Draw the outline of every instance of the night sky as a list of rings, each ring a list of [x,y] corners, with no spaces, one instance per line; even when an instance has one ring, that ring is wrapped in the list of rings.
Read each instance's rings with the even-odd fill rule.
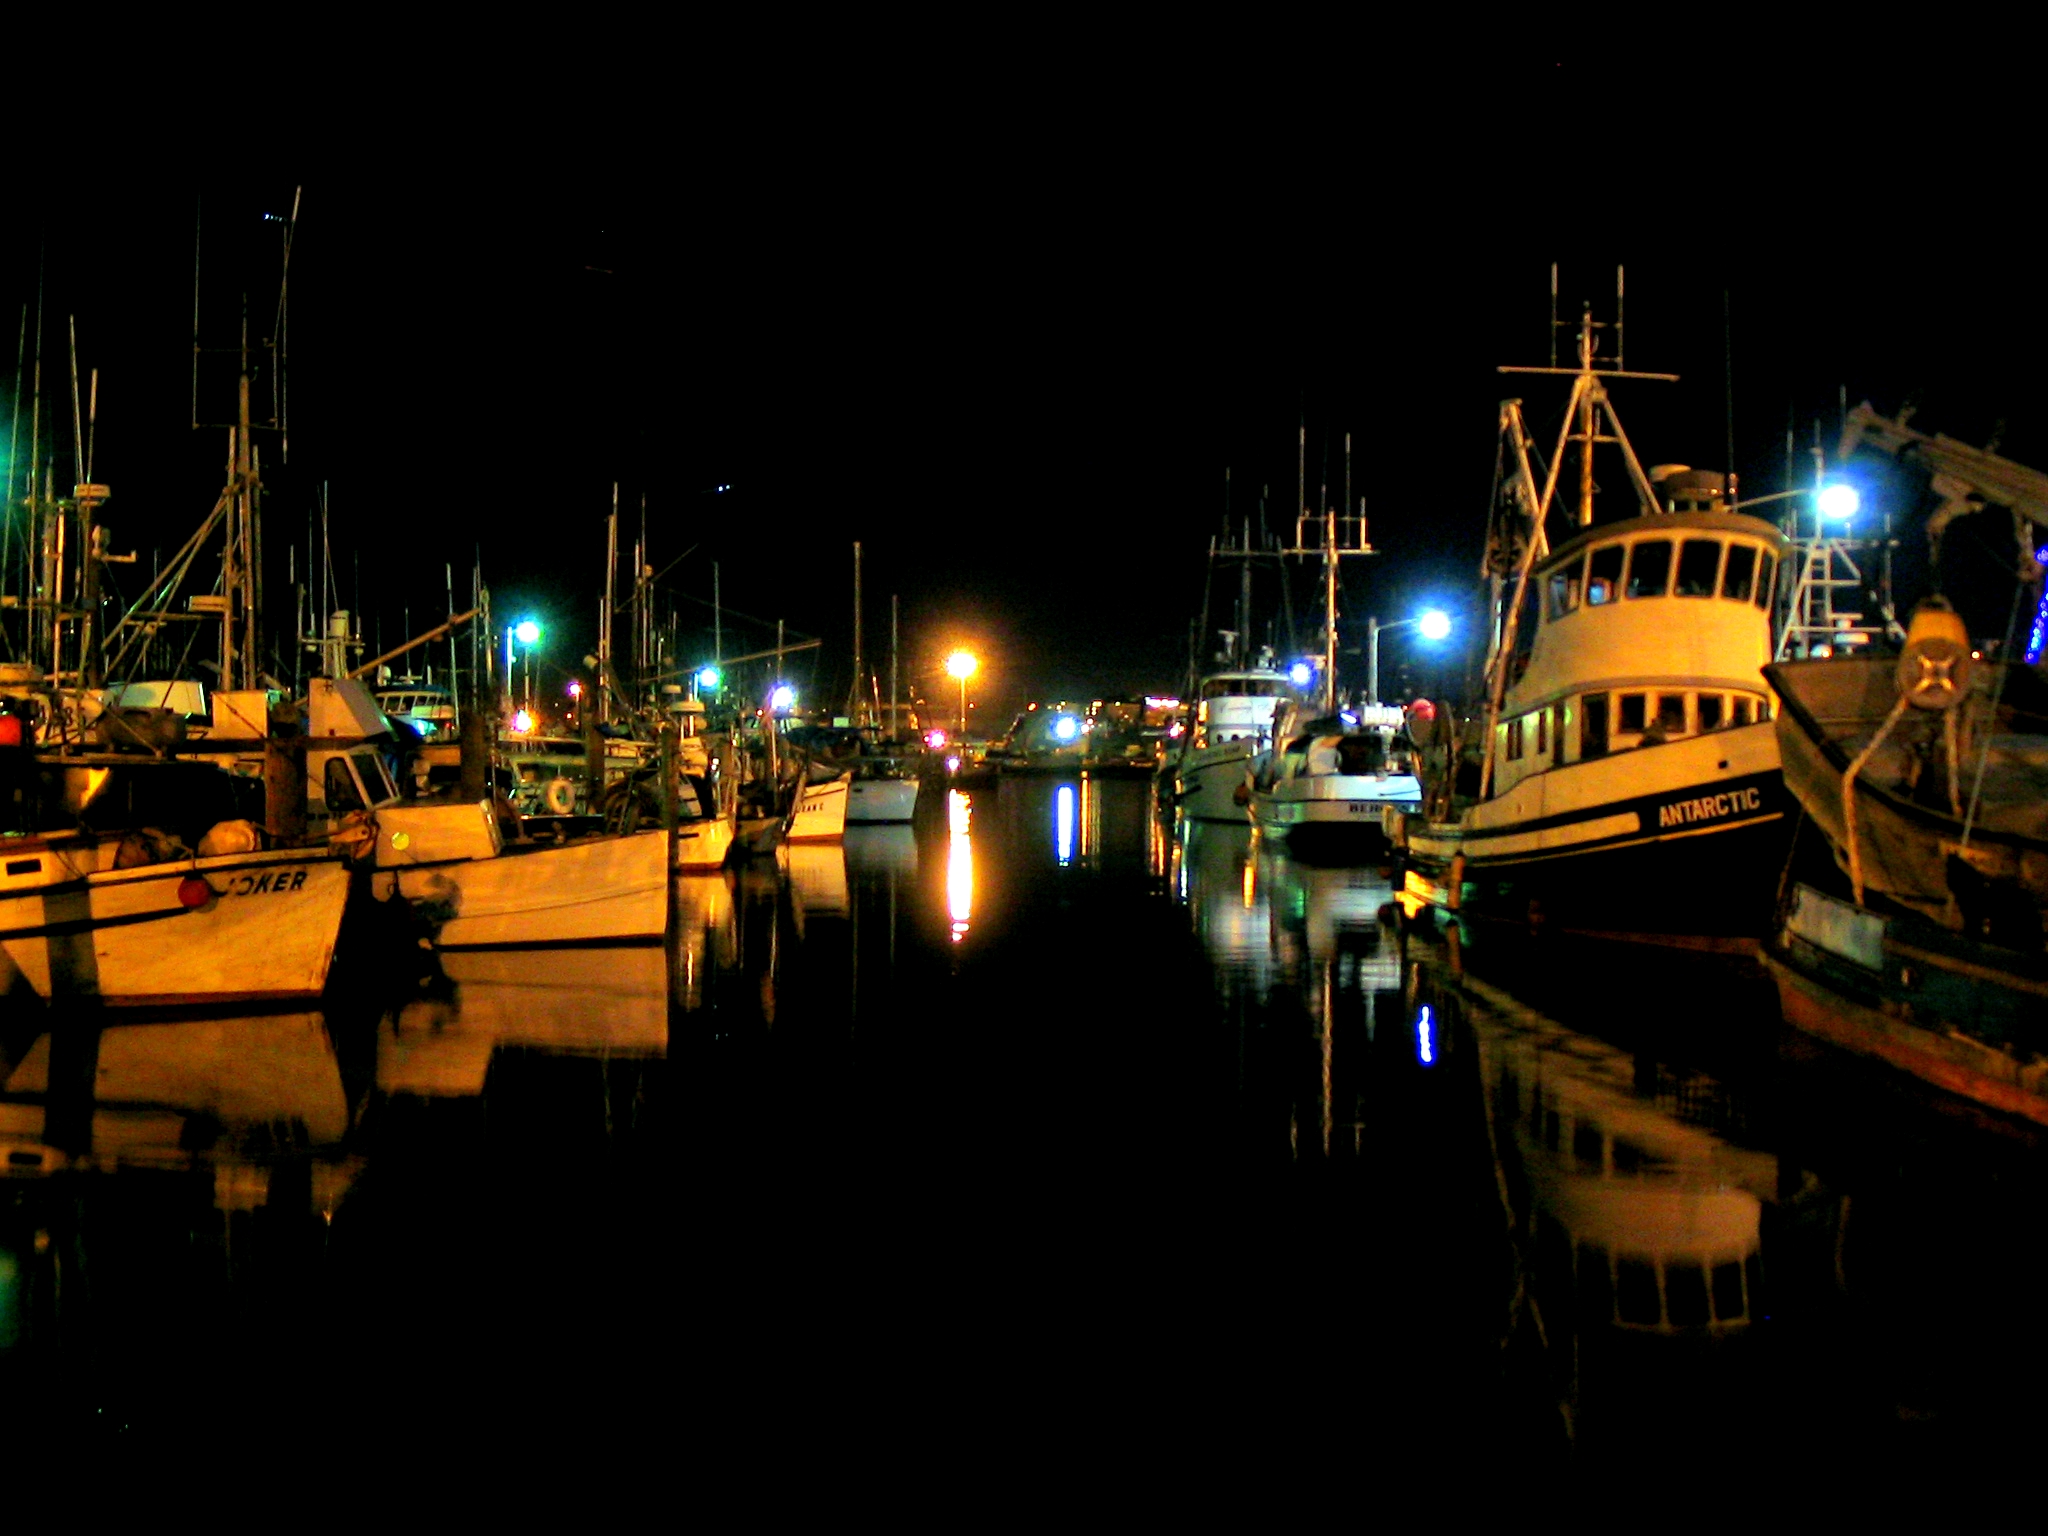
[[[1563,263],[1562,307],[1611,309],[1615,262],[1628,264],[1628,364],[1684,377],[1615,391],[1644,460],[1721,468],[1726,442],[1724,343],[1732,345],[1735,451],[1747,495],[1783,487],[1785,430],[1833,437],[1839,390],[1945,431],[2048,469],[2043,289],[2010,208],[2024,181],[1988,108],[1932,114],[1905,60],[1853,104],[1800,88],[1801,72],[1670,71],[1634,111],[1627,68],[1370,56],[1350,75],[1281,76],[1217,49],[1196,68],[1034,70],[1020,53],[998,79],[751,65],[735,77],[586,111],[560,94],[476,96],[217,173],[190,155],[159,171],[103,160],[85,218],[71,177],[39,174],[0,218],[0,310],[11,332],[45,272],[45,404],[68,418],[64,318],[76,313],[82,366],[102,370],[96,463],[117,548],[174,548],[217,493],[224,434],[188,429],[194,208],[203,204],[206,340],[231,345],[244,283],[262,335],[275,299],[276,224],[304,186],[292,271],[290,463],[269,463],[266,538],[279,557],[326,485],[344,588],[386,643],[440,615],[443,563],[482,560],[500,618],[536,613],[568,657],[592,644],[612,483],[635,530],[644,496],[657,568],[694,548],[662,585],[707,648],[712,559],[732,610],[825,638],[814,687],[844,694],[854,539],[865,544],[869,656],[880,664],[891,592],[902,594],[906,671],[928,675],[955,643],[981,652],[993,712],[1025,699],[1174,689],[1231,469],[1235,510],[1291,518],[1297,424],[1309,429],[1309,483],[1340,494],[1345,431],[1382,559],[1346,568],[1351,619],[1471,602],[1501,396],[1521,393],[1540,432],[1554,432],[1562,386],[1500,379],[1495,364],[1544,362],[1549,262]],[[1590,101],[1588,135],[1559,139],[1560,106]],[[768,643],[773,631],[733,620],[727,650]],[[1880,487],[1904,515],[1918,490],[1893,480]],[[201,415],[219,420],[230,398],[219,380]],[[1313,575],[1301,571],[1296,611],[1311,612]]]

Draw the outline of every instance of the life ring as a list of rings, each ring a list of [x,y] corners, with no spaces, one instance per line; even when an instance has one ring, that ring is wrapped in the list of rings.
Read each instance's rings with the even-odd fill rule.
[[[572,780],[565,776],[557,776],[546,783],[543,792],[543,800],[548,811],[555,816],[566,816],[572,814],[575,803],[575,786]]]

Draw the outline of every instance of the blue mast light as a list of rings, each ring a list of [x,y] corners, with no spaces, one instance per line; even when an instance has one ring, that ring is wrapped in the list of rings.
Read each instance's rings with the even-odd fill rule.
[[[1817,499],[1818,510],[1822,518],[1833,521],[1847,520],[1856,513],[1860,505],[1860,494],[1854,486],[1838,482],[1824,486],[1819,492]]]
[[[1424,639],[1431,641],[1440,641],[1448,637],[1452,627],[1449,615],[1443,611],[1433,609],[1422,614],[1418,621],[1418,628]]]

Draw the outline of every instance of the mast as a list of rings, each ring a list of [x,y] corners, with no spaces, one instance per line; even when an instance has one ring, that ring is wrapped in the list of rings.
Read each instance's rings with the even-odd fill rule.
[[[854,600],[853,623],[853,683],[848,712],[852,724],[858,726],[862,724],[867,713],[865,696],[862,616],[861,543],[856,540],[853,545]]]
[[[898,596],[892,593],[891,601],[890,658],[889,681],[889,710],[886,726],[891,738],[895,738],[899,728],[898,701]]]
[[[612,642],[618,526],[618,487],[615,481],[612,493],[612,506],[607,521],[607,562],[599,641],[600,721],[609,721],[612,686]]]

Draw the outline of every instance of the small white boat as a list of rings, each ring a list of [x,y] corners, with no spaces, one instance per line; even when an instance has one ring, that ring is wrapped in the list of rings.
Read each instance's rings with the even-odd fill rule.
[[[1319,731],[1309,722],[1283,718],[1278,745],[1255,761],[1250,777],[1249,799],[1253,822],[1263,835],[1286,839],[1291,852],[1310,855],[1352,848],[1369,854],[1386,848],[1388,817],[1421,810],[1421,787],[1406,753],[1393,744],[1398,710],[1388,710],[1388,719],[1371,720],[1358,731]]]
[[[138,840],[67,833],[0,839],[0,997],[23,987],[45,999],[90,999],[112,1006],[166,1006],[316,998],[324,989],[349,893],[349,870],[326,850],[278,849],[121,866]]]
[[[845,818],[846,824],[899,824],[913,821],[920,785],[915,773],[868,774],[856,769],[850,788]]]

